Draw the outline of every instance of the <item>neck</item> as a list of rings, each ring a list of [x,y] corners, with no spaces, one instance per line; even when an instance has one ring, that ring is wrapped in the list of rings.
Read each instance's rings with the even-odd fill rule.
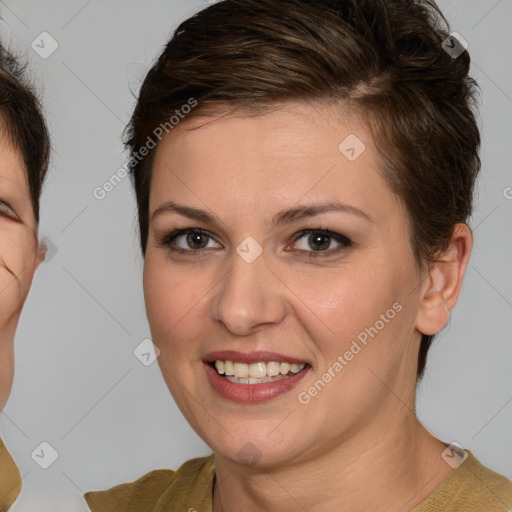
[[[361,512],[369,510],[396,512],[410,510],[436,489],[452,470],[440,456],[446,446],[430,434],[418,421],[414,412],[402,405],[393,414],[374,423],[378,428],[368,428],[363,432],[327,448],[321,454],[295,461],[289,465],[272,468],[248,468],[216,455],[216,485],[214,493],[214,512],[225,512],[232,510],[279,512],[292,509],[305,510],[312,512],[325,512],[335,510],[339,512]]]

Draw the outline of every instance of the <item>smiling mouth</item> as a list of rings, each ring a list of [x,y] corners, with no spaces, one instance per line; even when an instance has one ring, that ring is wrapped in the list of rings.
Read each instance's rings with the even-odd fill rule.
[[[261,361],[250,364],[239,362],[217,360],[208,364],[217,370],[217,373],[229,382],[241,384],[262,384],[290,378],[306,370],[310,365],[306,363],[298,364],[294,363],[271,361],[267,362]]]

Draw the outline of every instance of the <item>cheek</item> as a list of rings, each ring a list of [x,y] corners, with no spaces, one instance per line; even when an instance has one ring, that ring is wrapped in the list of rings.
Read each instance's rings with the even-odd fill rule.
[[[327,271],[321,269],[317,272],[307,275],[297,272],[284,279],[299,300],[296,304],[302,303],[303,319],[309,318],[307,323],[319,334],[323,333],[328,340],[335,339],[340,340],[352,338],[378,320],[381,313],[385,313],[399,297],[398,286],[393,281],[392,272],[383,272],[382,269],[360,267],[355,265],[348,265]]]
[[[186,417],[192,419],[194,409],[193,404],[201,399],[204,382],[197,377],[200,360],[198,343],[193,342],[198,339],[204,339],[209,325],[204,309],[207,302],[200,300],[208,290],[203,291],[204,281],[197,271],[190,274],[175,266],[171,269],[168,262],[161,261],[148,252],[144,268],[144,292],[147,316],[149,323],[153,342],[160,351],[158,362],[164,379],[174,399]],[[191,396],[197,397],[191,403]],[[186,389],[182,383],[186,383]]]
[[[351,392],[360,400],[375,386],[380,387],[379,381],[369,369],[383,378],[391,376],[396,372],[406,352],[415,315],[415,306],[410,290],[413,270],[404,265],[398,270],[391,260],[378,265],[346,266],[329,272],[319,272],[316,276],[308,278],[295,276],[295,282],[290,286],[306,307],[302,307],[299,320],[312,341],[312,349],[316,355],[319,375],[331,369],[331,374],[341,375],[336,381],[340,385],[354,387]],[[330,388],[333,393],[337,385]]]
[[[19,284],[14,277],[5,267],[0,260],[0,329],[2,329],[19,307],[22,302],[22,296]]]
[[[35,251],[36,246],[32,238],[23,232],[2,227],[0,229],[0,289],[1,319],[4,320],[10,316],[24,301],[28,293],[33,276],[34,271]]]
[[[204,279],[199,278],[199,272],[188,272],[176,266],[172,267],[159,256],[154,256],[148,252],[144,268],[144,291],[146,311],[154,342],[159,348],[164,356],[167,352],[173,351],[173,358],[178,359],[176,356],[193,348],[190,343],[182,343],[181,341],[192,335],[206,320],[204,314],[200,314],[200,310],[204,307],[204,302],[200,300],[207,292],[204,283]]]
[[[175,313],[175,304],[172,303],[174,296],[167,280],[163,277],[159,277],[159,273],[152,263],[150,257],[146,256],[144,271],[143,285],[146,311],[154,342],[159,346],[162,334],[171,328],[173,317]]]
[[[36,248],[35,240],[33,235],[20,226],[15,226],[0,218],[0,262],[6,267],[21,278],[24,272],[34,259]]]

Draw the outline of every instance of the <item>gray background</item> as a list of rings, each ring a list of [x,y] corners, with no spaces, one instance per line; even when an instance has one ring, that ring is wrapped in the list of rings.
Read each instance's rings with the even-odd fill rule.
[[[138,247],[134,200],[129,179],[124,180],[100,202],[92,193],[125,163],[120,136],[132,109],[139,82],[178,23],[209,3],[203,0],[100,1],[96,0],[10,0],[0,2],[2,38],[28,59],[36,80],[41,84],[54,147],[50,176],[43,195],[40,236],[49,238],[56,253],[39,268],[21,320],[16,341],[16,376],[11,397],[0,419],[0,430],[24,476],[24,488],[13,511],[86,510],[81,498],[82,491],[107,487],[136,478],[155,468],[177,468],[184,460],[210,451],[185,422],[168,392],[156,363],[145,368],[132,352],[150,334],[144,310],[141,282],[142,261]],[[439,3],[454,29],[468,41],[472,59],[472,74],[481,86],[482,159],[483,165],[473,221],[475,247],[460,301],[451,315],[451,325],[440,335],[431,352],[426,376],[418,391],[418,414],[434,435],[447,442],[456,441],[472,451],[485,464],[512,479],[512,389],[510,320],[512,316],[511,229],[512,198],[510,163],[512,159],[510,120],[512,113],[512,71],[510,56],[512,48],[512,0],[447,0]],[[58,458],[46,471],[37,466],[30,454],[45,440],[58,451]],[[30,46],[46,30],[58,43],[58,49],[44,60]]]

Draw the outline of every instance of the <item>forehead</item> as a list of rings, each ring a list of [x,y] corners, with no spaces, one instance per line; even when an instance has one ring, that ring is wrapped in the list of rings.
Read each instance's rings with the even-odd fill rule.
[[[5,130],[4,125],[0,130],[0,199],[9,200],[17,203],[21,206],[27,202],[31,204],[30,194],[27,175],[23,159],[18,149],[13,146],[10,136]]]
[[[184,121],[174,130],[165,136],[157,149],[154,168],[164,167],[175,163],[198,171],[202,168],[215,169],[217,177],[220,173],[235,171],[237,175],[250,174],[258,170],[258,176],[263,177],[267,171],[284,170],[302,162],[306,164],[319,158],[338,156],[338,146],[343,137],[343,131],[348,131],[350,125],[354,131],[354,122],[347,120],[341,130],[338,122],[335,126],[335,120],[330,112],[311,108],[305,105],[292,105],[258,115],[244,116],[243,113],[212,118],[203,116]]]
[[[371,195],[388,188],[380,173],[380,158],[368,129],[362,120],[339,109],[307,105],[290,105],[289,107],[254,116],[244,117],[240,115],[186,120],[164,138],[157,148],[154,162],[150,202],[153,206],[171,192],[175,195],[185,195],[195,202],[200,198],[211,197],[213,192],[222,197],[245,195],[254,207],[259,200],[270,204],[269,200],[299,201],[301,197],[325,194],[359,197],[364,204]]]

